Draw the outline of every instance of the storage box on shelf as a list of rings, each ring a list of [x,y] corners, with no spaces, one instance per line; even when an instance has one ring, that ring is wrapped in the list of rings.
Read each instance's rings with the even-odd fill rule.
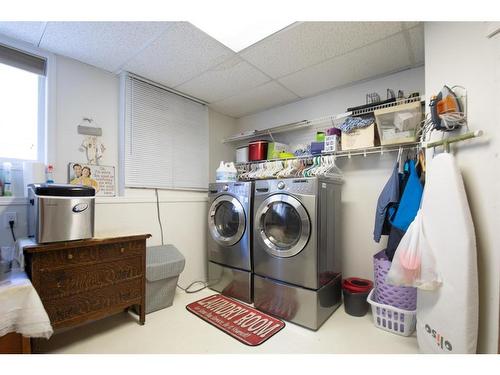
[[[342,133],[341,138],[341,147],[343,151],[347,150],[362,149],[368,148],[376,146],[376,142],[375,123],[367,127],[359,129],[356,129],[349,133]]]
[[[270,142],[268,145],[267,154],[267,158],[268,160],[281,158],[280,157],[280,153],[289,151],[288,150],[288,145],[283,143],[277,142]]]
[[[420,102],[411,102],[413,103],[402,104],[397,106],[381,109],[374,111],[375,118],[381,145],[386,145],[413,142],[417,140],[417,131],[422,118],[422,106]]]

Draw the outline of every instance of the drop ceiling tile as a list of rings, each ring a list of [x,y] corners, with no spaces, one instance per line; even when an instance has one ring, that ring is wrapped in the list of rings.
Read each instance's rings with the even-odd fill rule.
[[[242,51],[239,55],[275,79],[297,71],[360,47],[395,34],[403,30],[402,22],[302,22],[285,29]]]
[[[270,78],[237,56],[236,56],[215,67],[210,69],[199,76],[175,88],[183,92],[211,103],[234,95],[258,86],[270,80]]]
[[[30,43],[34,45],[38,45],[44,29],[46,22],[0,22],[0,33],[8,37]]]
[[[167,28],[169,22],[49,22],[41,42],[40,47],[61,55],[68,57],[114,72],[123,64],[154,39]]]
[[[410,47],[412,51],[414,58],[415,64],[422,64],[425,60],[424,36],[424,28],[422,24],[408,31],[409,33],[409,37]]]
[[[237,118],[260,111],[298,99],[298,97],[275,82],[271,81],[239,95],[234,96],[212,104],[210,106],[217,111],[230,116]]]
[[[402,22],[404,30],[405,29],[410,29],[416,26],[421,25],[423,28],[423,22],[418,21],[415,21],[411,22]]]
[[[391,37],[364,47],[295,73],[282,78],[278,81],[301,97],[311,96],[330,89],[406,68],[411,65],[408,49],[405,39],[402,32]]]
[[[235,55],[235,53],[208,35],[187,22],[173,22],[161,36],[123,67],[124,69],[170,87],[175,87],[189,80]]]

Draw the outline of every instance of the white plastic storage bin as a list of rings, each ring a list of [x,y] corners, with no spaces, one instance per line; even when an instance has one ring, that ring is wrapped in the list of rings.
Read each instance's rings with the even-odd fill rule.
[[[422,119],[422,106],[420,102],[413,102],[382,109],[374,111],[378,131],[381,145],[387,145],[412,142],[417,140],[416,132]]]
[[[397,308],[389,305],[378,303],[372,300],[375,289],[372,289],[366,300],[371,306],[374,323],[378,328],[403,336],[410,336],[415,331],[416,325],[416,310],[410,311]]]
[[[146,314],[171,306],[173,303],[177,282],[180,274],[183,270],[185,265],[185,257],[172,245],[148,247],[146,250]]]

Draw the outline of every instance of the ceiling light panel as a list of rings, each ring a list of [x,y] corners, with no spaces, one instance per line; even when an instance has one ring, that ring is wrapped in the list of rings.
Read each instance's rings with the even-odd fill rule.
[[[192,23],[197,27],[235,52],[239,52],[244,49],[280,30],[293,23],[287,20],[282,20],[274,18],[270,19],[257,19],[252,18],[228,20],[221,21],[211,17],[206,17]]]

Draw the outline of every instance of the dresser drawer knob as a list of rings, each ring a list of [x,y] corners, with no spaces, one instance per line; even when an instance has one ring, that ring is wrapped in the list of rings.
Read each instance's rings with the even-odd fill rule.
[[[72,254],[68,254],[67,257],[67,258],[71,260],[72,258],[73,260],[73,255]]]
[[[121,247],[120,249],[120,253],[124,253],[125,252],[125,248]]]

